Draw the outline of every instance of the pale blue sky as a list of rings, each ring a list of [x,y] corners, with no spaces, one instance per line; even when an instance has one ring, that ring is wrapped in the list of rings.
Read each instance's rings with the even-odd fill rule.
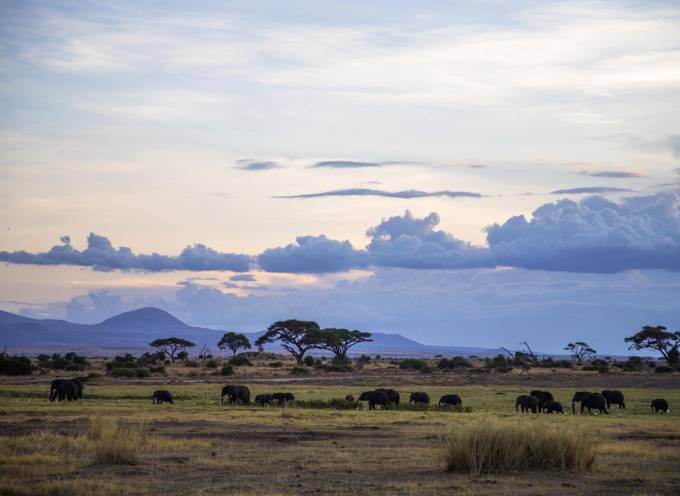
[[[253,301],[302,314],[344,316],[351,301],[356,313],[339,325],[400,332],[429,343],[510,346],[530,331],[544,348],[556,346],[543,330],[547,322],[611,311],[611,300],[628,302],[617,321],[583,318],[584,332],[610,351],[623,351],[622,336],[649,322],[680,327],[680,116],[680,8],[676,2],[228,2],[42,2],[3,2],[0,11],[0,260],[0,309],[92,321],[139,304],[158,304],[197,324],[254,329],[266,325],[243,316]],[[604,288],[587,294],[587,312],[579,301],[583,284]],[[229,281],[236,271],[251,270],[256,281]],[[578,338],[561,324],[554,327],[559,341]],[[508,321],[534,322],[532,330],[503,326]],[[508,293],[525,295],[508,314]],[[485,281],[481,291],[460,279]],[[419,305],[394,305],[410,297]],[[273,310],[266,318],[290,318]],[[588,192],[608,198],[588,201]]]

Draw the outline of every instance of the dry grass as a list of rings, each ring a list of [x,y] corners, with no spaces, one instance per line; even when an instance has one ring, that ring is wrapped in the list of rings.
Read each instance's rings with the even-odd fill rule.
[[[93,417],[90,422],[88,436],[93,445],[95,463],[101,465],[135,465],[140,462],[142,450],[147,441],[147,431],[145,423],[134,427],[121,427],[117,419],[108,417]]]
[[[595,462],[597,445],[593,435],[564,424],[558,425],[547,422],[518,423],[512,421],[484,418],[462,427],[449,435],[445,440],[444,456],[447,471],[464,471],[474,474],[494,472],[541,469],[542,470],[575,470],[580,471],[591,470]]]

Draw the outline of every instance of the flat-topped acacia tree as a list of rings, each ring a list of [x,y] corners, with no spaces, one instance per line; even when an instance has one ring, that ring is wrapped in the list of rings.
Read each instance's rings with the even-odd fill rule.
[[[630,348],[635,350],[650,349],[659,352],[667,362],[669,366],[674,366],[680,364],[680,331],[672,332],[667,330],[666,326],[659,325],[655,326],[645,326],[632,336],[625,338],[625,342],[631,343]]]
[[[173,362],[177,359],[179,354],[183,352],[188,353],[187,349],[195,346],[195,343],[182,338],[171,337],[169,338],[160,338],[155,340],[150,343],[150,346],[155,347],[167,355],[169,359]]]
[[[239,349],[251,349],[251,344],[249,340],[245,335],[241,333],[231,332],[226,332],[223,336],[218,343],[218,347],[221,349],[229,348],[232,352],[235,356]]]
[[[294,357],[298,364],[302,364],[306,352],[311,349],[318,348],[322,340],[320,328],[316,322],[312,321],[302,321],[293,319],[293,320],[278,321],[271,325],[264,334],[256,340],[256,346],[263,346],[265,343],[279,341],[282,347]]]
[[[350,330],[342,328],[324,328],[320,333],[320,342],[318,347],[332,352],[337,360],[345,360],[348,350],[357,344],[364,342],[372,341],[371,337],[371,333],[354,330]]]

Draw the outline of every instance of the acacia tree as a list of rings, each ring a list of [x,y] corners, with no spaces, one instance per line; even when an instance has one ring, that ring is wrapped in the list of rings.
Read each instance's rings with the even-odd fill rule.
[[[309,350],[314,348],[318,348],[321,342],[320,326],[313,321],[285,320],[287,321],[278,321],[271,325],[264,334],[257,339],[255,344],[262,347],[265,343],[279,341],[282,347],[292,355],[296,360],[298,364],[302,364],[305,353]]]
[[[581,364],[583,360],[588,358],[592,358],[596,355],[597,351],[591,347],[585,342],[579,342],[570,342],[563,350],[569,351],[572,356],[577,362],[579,364]]]
[[[672,332],[667,331],[666,327],[659,325],[657,326],[645,326],[633,336],[625,338],[625,342],[631,343],[629,349],[641,350],[642,349],[650,349],[659,352],[671,367],[680,363],[680,331]]]
[[[248,338],[244,334],[240,333],[230,332],[226,332],[223,336],[218,343],[218,347],[221,349],[229,348],[232,351],[233,355],[236,355],[239,349],[251,349],[251,344]]]
[[[342,328],[325,328],[320,333],[320,342],[318,347],[333,352],[337,360],[345,360],[348,350],[355,345],[363,342],[372,341],[371,337],[371,333],[363,332],[356,330],[352,331]]]
[[[195,343],[182,338],[172,337],[168,338],[163,338],[157,339],[150,343],[151,346],[156,348],[163,352],[173,362],[182,354],[188,355],[187,349],[195,346]]]

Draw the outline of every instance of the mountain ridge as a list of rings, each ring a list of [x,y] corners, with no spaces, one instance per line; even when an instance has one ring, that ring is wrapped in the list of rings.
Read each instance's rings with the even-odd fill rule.
[[[5,347],[22,352],[49,352],[76,351],[107,355],[125,351],[149,351],[149,343],[154,339],[175,335],[191,340],[199,347],[204,345],[218,353],[216,344],[225,331],[189,325],[164,310],[153,307],[143,307],[116,315],[95,324],[80,324],[58,319],[35,319],[0,310],[0,348]],[[353,353],[365,352],[397,355],[472,354],[490,355],[500,351],[486,348],[478,348],[426,345],[397,333],[372,332],[372,342],[362,343],[351,349]],[[252,344],[263,332],[244,332]],[[282,351],[278,343],[264,345],[267,351]]]

